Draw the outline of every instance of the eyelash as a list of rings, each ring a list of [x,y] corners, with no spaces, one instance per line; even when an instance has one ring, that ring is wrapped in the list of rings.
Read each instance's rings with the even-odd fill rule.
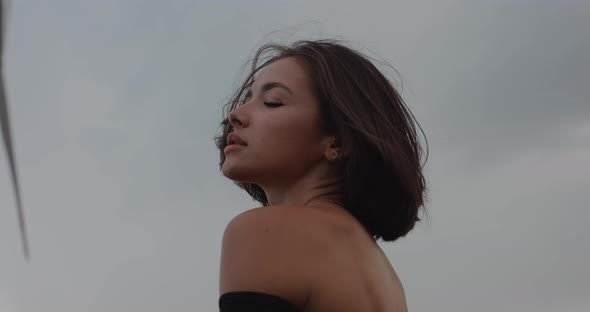
[[[283,105],[282,103],[276,102],[264,102],[264,105],[268,107],[275,108]],[[238,102],[238,106],[240,106],[246,103],[249,99],[247,100],[241,100]]]
[[[275,108],[283,105],[282,103],[274,102],[264,102],[264,106],[265,104],[268,108],[269,107]]]

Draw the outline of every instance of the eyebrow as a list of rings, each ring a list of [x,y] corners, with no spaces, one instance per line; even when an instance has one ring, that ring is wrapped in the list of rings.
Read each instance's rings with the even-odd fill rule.
[[[274,88],[281,88],[287,91],[291,94],[293,94],[293,92],[285,85],[279,82],[268,82],[261,87],[261,92],[263,93],[270,90]],[[252,92],[251,89],[249,89],[246,94],[244,98],[246,99],[251,97],[252,96]]]

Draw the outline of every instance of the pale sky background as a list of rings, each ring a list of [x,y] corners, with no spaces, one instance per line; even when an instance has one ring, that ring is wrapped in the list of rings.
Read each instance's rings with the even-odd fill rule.
[[[15,205],[5,151],[0,152],[0,312],[126,311],[217,311],[219,262],[222,233],[229,219],[257,204],[218,172],[218,153],[212,139],[218,130],[222,105],[237,83],[241,68],[254,49],[271,39],[289,42],[298,39],[341,38],[366,47],[398,69],[403,81],[403,95],[427,134],[431,148],[427,169],[430,221],[420,223],[408,236],[393,243],[380,242],[404,283],[410,311],[560,311],[573,312],[590,311],[590,165],[590,1],[362,1],[159,1],[12,1],[7,14],[4,72],[32,254],[31,262],[24,261],[19,238]],[[390,71],[386,73],[400,86],[398,77]]]

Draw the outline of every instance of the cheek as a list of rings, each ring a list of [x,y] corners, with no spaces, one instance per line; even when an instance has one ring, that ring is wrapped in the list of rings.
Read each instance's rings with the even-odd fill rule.
[[[266,151],[276,156],[281,156],[281,158],[301,158],[301,156],[308,154],[312,151],[317,134],[311,122],[303,118],[283,120],[277,118],[266,123],[263,131],[260,135],[260,142]]]

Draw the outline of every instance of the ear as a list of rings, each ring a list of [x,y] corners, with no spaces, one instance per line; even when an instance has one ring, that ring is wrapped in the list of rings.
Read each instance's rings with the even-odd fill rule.
[[[329,136],[327,136],[324,140],[324,157],[329,161],[335,161],[343,159],[345,156],[345,152],[337,137],[333,135]]]

